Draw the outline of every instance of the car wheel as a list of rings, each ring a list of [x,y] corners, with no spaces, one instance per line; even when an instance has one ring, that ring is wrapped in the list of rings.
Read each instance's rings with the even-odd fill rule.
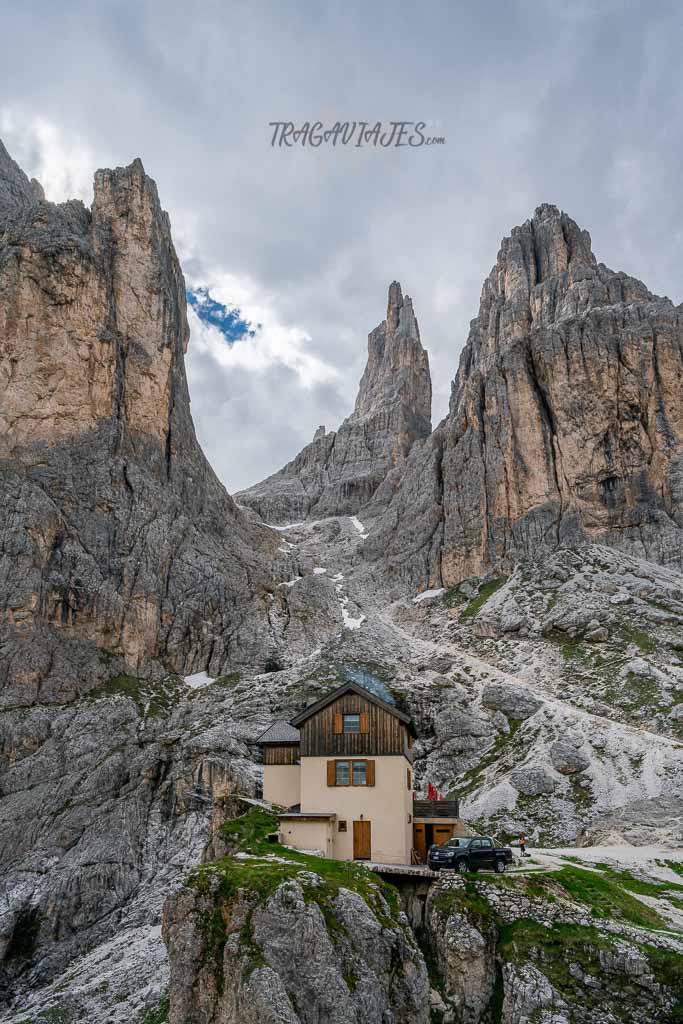
[[[506,862],[502,859],[497,859],[495,865],[495,869],[496,873],[504,873],[506,870]]]
[[[457,865],[457,869],[458,873],[462,874],[466,874],[468,870],[467,860],[462,859],[458,861]]]

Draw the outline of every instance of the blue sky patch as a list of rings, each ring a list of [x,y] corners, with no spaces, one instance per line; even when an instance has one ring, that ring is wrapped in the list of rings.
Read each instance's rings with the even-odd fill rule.
[[[201,320],[217,328],[223,335],[229,345],[241,339],[249,337],[253,339],[260,324],[255,325],[243,318],[239,308],[227,306],[212,298],[207,289],[202,287],[186,291],[187,301]]]

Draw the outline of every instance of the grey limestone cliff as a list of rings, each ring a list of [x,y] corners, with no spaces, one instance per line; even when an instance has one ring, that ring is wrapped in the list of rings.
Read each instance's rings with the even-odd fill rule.
[[[92,208],[75,201],[57,205],[47,202],[0,146],[0,690],[8,703],[70,699],[117,670],[145,674],[171,669],[180,673],[207,669],[214,675],[238,665],[261,666],[283,646],[285,623],[290,642],[306,641],[305,626],[287,609],[288,591],[277,588],[279,537],[240,512],[210,468],[195,438],[184,366],[188,335],[184,282],[155,186],[138,159],[128,167],[96,172]]]
[[[404,467],[391,473],[374,498],[379,521],[367,553],[383,561],[390,575],[450,585],[466,577],[563,544],[592,541],[614,545],[657,562],[683,564],[683,316],[680,307],[651,293],[640,281],[599,264],[591,250],[590,236],[554,206],[544,205],[502,242],[495,266],[484,283],[478,316],[472,323],[453,388],[449,413],[426,444],[411,452]]]

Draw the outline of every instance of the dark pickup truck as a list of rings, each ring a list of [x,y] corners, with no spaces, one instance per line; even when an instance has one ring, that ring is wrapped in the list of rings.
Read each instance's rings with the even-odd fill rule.
[[[462,873],[484,869],[490,869],[502,874],[513,859],[512,850],[508,847],[496,847],[491,837],[464,837],[451,839],[441,846],[431,845],[428,855],[428,864],[431,869],[437,871],[445,868],[454,869]]]

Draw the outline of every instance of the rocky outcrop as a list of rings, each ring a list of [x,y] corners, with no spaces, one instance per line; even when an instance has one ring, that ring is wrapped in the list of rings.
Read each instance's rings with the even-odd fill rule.
[[[245,698],[255,684],[228,680],[194,693],[188,701],[182,681],[150,684],[130,677],[117,679],[85,698],[66,705],[13,709],[0,715],[0,845],[3,851],[0,875],[0,1019],[15,1020],[16,1016],[39,1019],[58,1005],[65,1021],[137,1021],[153,1001],[164,996],[169,970],[160,939],[161,909],[166,894],[179,886],[190,867],[202,860],[224,818],[240,813],[237,795],[257,795],[259,781],[252,742],[268,719],[261,710],[269,701],[263,691],[249,703]]]
[[[353,414],[345,420],[336,432],[327,432],[319,426],[312,442],[290,463],[277,473],[236,496],[238,501],[256,510],[266,522],[285,523],[312,517],[356,513],[370,500],[389,471],[402,464],[416,441],[428,437],[431,431],[431,385],[428,356],[421,344],[419,330],[411,299],[403,294],[397,281],[389,289],[387,317],[368,337],[368,360],[360,385]]]
[[[57,206],[47,202],[0,145],[0,681],[10,704],[70,698],[118,670],[142,673],[208,669],[215,676],[235,665],[263,666],[282,646],[284,629],[293,642],[306,642],[307,628],[298,615],[289,613],[287,591],[277,588],[280,538],[241,513],[212,472],[194,437],[184,365],[188,335],[183,278],[172,243],[168,216],[162,211],[155,186],[138,159],[128,167],[96,172],[92,209],[75,200]]]
[[[427,906],[427,923],[429,939],[451,1007],[449,1018],[461,1024],[480,1024],[492,1000],[496,983],[496,932],[491,922],[480,919],[470,908],[450,906],[444,914],[443,901],[439,901],[437,894],[432,889]]]
[[[681,994],[675,967],[683,948],[679,938],[657,936],[639,921],[641,914],[637,900],[627,906],[616,920],[607,920],[600,909],[591,907],[589,894],[576,896],[576,879],[590,881],[591,873],[582,870],[565,880],[564,873],[511,878],[503,884],[487,881],[465,882],[457,878],[433,885],[427,900],[428,927],[425,937],[440,981],[443,1024],[483,1024],[494,1019],[506,1024],[601,1024],[624,1021],[664,1024],[673,1018]],[[616,880],[610,882],[615,900],[624,894]]]
[[[562,544],[599,540],[657,562],[683,564],[683,316],[680,307],[650,293],[640,281],[599,264],[591,251],[590,236],[554,206],[542,205],[532,218],[503,240],[497,261],[483,287],[478,317],[472,323],[453,388],[449,414],[425,445],[411,452],[403,469],[390,475],[376,496],[378,523],[366,553],[386,563],[391,577],[448,586],[497,565],[511,565],[517,557],[550,550]]]
[[[426,1024],[429,1019],[429,988],[425,963],[405,919],[393,919],[388,904],[379,896],[375,912],[360,894],[344,886],[335,891],[316,873],[302,870],[299,877],[283,881],[265,901],[248,889],[239,890],[230,898],[221,897],[220,873],[211,879],[203,895],[192,885],[166,904],[163,930],[170,957],[170,1024],[282,1024],[319,1024],[362,1024],[390,1019],[398,1024]]]

